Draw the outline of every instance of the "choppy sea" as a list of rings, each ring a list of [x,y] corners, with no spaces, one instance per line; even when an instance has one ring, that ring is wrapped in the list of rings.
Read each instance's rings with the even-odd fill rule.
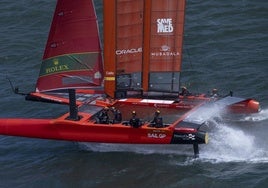
[[[184,44],[182,82],[193,92],[206,92],[216,87],[223,94],[233,91],[235,96],[251,97],[261,102],[261,110],[258,114],[234,116],[223,116],[219,114],[207,123],[211,128],[209,144],[200,146],[200,158],[194,160],[192,146],[151,146],[78,143],[0,136],[0,188],[21,187],[127,187],[190,187],[195,188],[200,187],[224,187],[264,188],[268,187],[268,64],[268,0],[205,0],[188,0],[187,5]],[[0,117],[21,117],[58,116],[68,108],[50,104],[43,104],[25,101],[23,97],[12,93],[7,77],[23,92],[33,91],[39,72],[40,65],[56,1],[38,0],[22,0],[18,1],[0,0]],[[101,15],[101,1],[96,0],[97,9]]]

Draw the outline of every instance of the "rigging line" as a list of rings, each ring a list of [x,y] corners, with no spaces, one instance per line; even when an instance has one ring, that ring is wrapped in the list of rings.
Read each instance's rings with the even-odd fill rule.
[[[179,1],[177,1],[176,8],[177,6],[176,12],[175,21],[174,21],[176,24],[174,31],[174,33],[177,33],[177,23],[179,19],[178,20],[178,15],[179,9],[178,11],[179,7],[178,9],[179,5]],[[174,86],[175,78],[174,80],[175,75],[174,71],[172,73],[172,80],[171,87],[171,91],[174,91]],[[172,59],[173,60],[172,63],[173,70],[174,70],[176,70],[176,69],[175,65],[177,64],[175,60],[175,56],[173,56]],[[178,43],[177,39],[176,41],[177,37],[175,35],[172,37],[175,37],[173,41],[174,41],[173,46],[174,50],[176,49],[175,46],[176,48],[176,43]]]
[[[65,76],[67,78],[76,79],[81,80],[88,83],[93,83],[94,85],[94,82],[92,80],[83,78],[80,76],[75,76],[67,75],[63,74],[63,76]]]
[[[187,45],[183,45],[186,46],[184,49],[185,49],[186,55],[189,61],[190,67],[191,70],[195,69],[194,68],[192,61],[191,55],[188,48],[187,47]],[[199,85],[197,85],[197,90],[199,93]],[[190,83],[188,84],[186,84],[190,86],[192,84]]]
[[[185,49],[187,56],[189,59],[190,68],[193,69],[193,66],[191,56],[189,52],[189,49],[186,47]]]
[[[6,74],[6,78],[9,82],[10,86],[12,90],[15,94],[26,95],[28,94],[24,93],[19,92],[19,88],[18,87],[14,87],[13,83],[11,81]]]

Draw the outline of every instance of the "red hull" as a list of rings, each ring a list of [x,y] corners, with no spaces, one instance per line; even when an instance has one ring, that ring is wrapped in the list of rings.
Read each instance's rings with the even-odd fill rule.
[[[90,99],[88,103],[80,103],[78,113],[74,118],[72,110],[68,113],[56,119],[0,119],[0,135],[18,136],[34,138],[49,139],[83,142],[115,143],[138,144],[192,144],[194,149],[194,153],[197,158],[199,153],[198,144],[203,144],[208,142],[208,137],[206,132],[199,130],[204,122],[189,121],[189,117],[194,117],[208,107],[213,107],[213,104],[223,107],[227,107],[230,111],[237,112],[244,112],[251,113],[259,111],[259,103],[251,99],[246,100],[239,98],[227,97],[220,100],[209,102],[210,99],[203,96],[194,97],[192,96],[178,100],[166,100],[144,99],[124,99],[118,100],[98,99],[94,100]],[[103,111],[103,107],[114,107],[123,112],[123,121],[119,123],[100,124],[99,114]],[[151,119],[157,108],[163,117],[164,126],[160,127],[152,126]],[[137,111],[140,119],[144,120],[142,125],[137,128],[134,125],[130,126],[130,112],[133,110]],[[66,99],[63,103],[70,103]],[[114,111],[108,111],[113,115]],[[48,100],[54,101],[53,98]]]
[[[248,99],[246,100],[236,104],[232,105],[228,108],[230,114],[231,113],[245,113],[243,114],[255,113],[259,112],[260,106],[258,101],[252,99]]]
[[[102,100],[95,100],[95,106],[89,105],[95,112],[87,112],[88,109],[79,111],[79,115],[80,119],[76,121],[68,119],[69,113],[56,119],[0,119],[0,134],[5,135],[49,139],[64,140],[82,142],[122,143],[145,144],[192,144],[196,142],[201,143],[206,143],[206,136],[201,132],[201,136],[199,140],[191,140],[187,137],[194,135],[198,138],[200,133],[198,130],[201,125],[191,125],[183,126],[185,117],[190,113],[204,104],[207,104],[205,99],[196,98],[197,102],[193,99],[183,100],[179,102],[164,100],[142,99],[127,99],[114,101]],[[96,123],[94,116],[100,112],[101,106],[112,106],[112,105],[121,110],[125,110],[124,121],[131,119],[129,112],[132,110],[138,111],[140,116],[145,122],[140,128],[134,128],[123,123],[113,124],[102,124]],[[232,111],[237,112],[246,112],[248,113],[257,112],[259,108],[259,103],[250,99],[232,105],[228,108]],[[160,108],[168,127],[159,128],[151,127],[149,122],[155,110]]]
[[[36,138],[49,139],[64,140],[82,142],[91,142],[114,143],[124,143],[147,144],[170,144],[172,136],[172,131],[168,129],[161,131],[165,136],[164,138],[158,139],[148,137],[148,134],[155,132],[152,130],[141,128],[134,129],[134,128],[128,126],[112,125],[104,125],[90,124],[82,121],[77,122],[65,120],[56,120],[34,119],[2,119],[0,122],[0,134],[5,135],[18,136]]]
[[[90,142],[113,143],[147,144],[171,144],[173,136],[174,131],[173,127],[162,128],[158,128],[148,127],[146,124],[139,128],[135,128],[121,124],[96,124],[88,121],[88,115],[83,113],[81,115],[84,117],[78,121],[66,120],[69,114],[67,114],[60,118],[55,120],[51,119],[0,119],[0,134],[4,135],[48,139],[64,140],[82,142]],[[185,132],[195,134],[197,131],[193,129],[184,129]]]
[[[156,106],[156,100],[150,100],[145,103],[143,102],[137,102],[136,99],[129,99],[133,102],[128,105],[127,101],[119,101],[111,103],[111,101],[102,100],[95,100],[95,105],[87,104],[80,106],[78,115],[81,119],[77,120],[69,120],[69,113],[68,113],[56,119],[0,119],[0,134],[5,135],[48,139],[65,140],[83,142],[121,143],[146,144],[182,144],[205,143],[207,142],[205,133],[197,131],[201,125],[195,125],[195,127],[181,127],[180,124],[187,114],[185,108],[180,108],[176,105],[172,105],[170,104],[167,106],[162,103],[163,106]],[[103,108],[102,106],[110,106],[112,105],[122,112],[123,120],[121,123],[111,124],[100,124],[96,119]],[[158,128],[151,126],[150,122],[154,113],[155,113],[156,107],[161,110],[161,114],[165,122],[164,127]],[[135,128],[127,123],[130,118],[131,120],[130,108],[137,111],[139,116],[143,121],[143,125],[137,128]],[[109,116],[113,115],[112,111],[109,111]],[[194,134],[196,138],[191,138]],[[137,105],[133,105],[134,102]]]
[[[87,103],[92,100],[97,101],[98,105],[103,106],[110,105],[119,101],[119,102],[123,104],[134,105],[149,106],[158,107],[173,108],[186,109],[190,110],[199,104],[207,101],[214,100],[209,97],[203,94],[186,96],[187,97],[179,96],[178,101],[174,103],[172,99],[169,104],[168,100],[157,100],[162,102],[155,103],[153,99],[151,103],[145,100],[147,99],[137,98],[133,98],[117,100],[105,99],[107,100],[96,100],[97,97],[104,93],[102,91],[84,90],[77,90],[76,92],[82,95],[92,95],[85,101],[81,101],[77,100],[76,103],[78,105],[82,105],[83,103]],[[231,105],[227,107],[229,113],[255,113],[259,112],[260,107],[259,102],[253,99],[246,99],[241,102]],[[32,92],[28,95],[26,99],[37,101],[65,104],[69,104],[69,99],[61,96],[54,96],[49,93]]]

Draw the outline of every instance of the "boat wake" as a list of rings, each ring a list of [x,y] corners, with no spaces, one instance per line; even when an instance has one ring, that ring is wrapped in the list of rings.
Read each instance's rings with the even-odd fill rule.
[[[132,152],[134,153],[147,155],[154,154],[166,154],[185,155],[193,155],[192,146],[179,145],[158,145],[130,144],[119,144],[99,143],[80,143],[80,147],[83,149],[96,152]]]
[[[220,123],[215,121],[210,123],[215,125],[213,130],[210,134],[210,141],[208,145],[204,147],[201,153],[200,159],[203,160],[217,163],[222,162],[237,162],[258,163],[268,163],[268,146],[259,143],[267,143],[268,139],[260,135],[258,132],[251,129],[247,130],[247,131],[236,125],[232,124]],[[266,132],[267,130],[261,130]]]
[[[188,162],[191,161],[198,161],[216,163],[235,162],[258,163],[268,163],[268,146],[263,143],[268,143],[268,139],[267,137],[260,135],[268,130],[268,126],[261,126],[260,129],[253,129],[254,126],[245,126],[243,127],[238,123],[231,121],[225,122],[221,115],[217,114],[214,118],[207,123],[208,128],[211,130],[209,134],[209,143],[206,145],[200,145],[200,158],[196,159],[189,157],[193,155],[193,151],[192,146],[188,145],[140,145],[124,144],[84,143],[79,144],[83,149],[96,152],[131,152],[141,154],[168,154],[186,156]],[[267,120],[268,110],[263,110],[258,114],[254,114],[242,119],[244,121],[255,122],[254,125],[261,121]]]
[[[249,115],[239,120],[244,121],[248,121],[257,122],[261,121],[268,120],[268,109],[264,109],[262,110],[258,113]]]

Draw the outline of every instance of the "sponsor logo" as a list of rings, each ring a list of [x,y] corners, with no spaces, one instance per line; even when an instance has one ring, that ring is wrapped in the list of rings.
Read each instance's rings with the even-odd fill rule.
[[[170,107],[170,105],[168,104],[154,104],[154,107],[158,108],[165,107]],[[151,87],[152,87],[152,86],[151,85]]]
[[[129,54],[142,53],[142,47],[138,48],[125,49],[117,50],[115,51],[116,55],[122,55]]]
[[[172,33],[174,29],[172,21],[172,18],[161,18],[157,19],[157,33],[164,33],[164,34],[168,33]]]
[[[149,138],[162,139],[166,137],[167,137],[167,135],[165,131],[161,130],[157,130],[153,129],[155,130],[151,130],[147,133],[147,137]]]
[[[188,134],[189,141],[190,140],[195,140],[196,139],[194,134]]]
[[[104,73],[108,76],[114,76],[116,74],[112,71],[107,71]]]
[[[94,78],[95,79],[101,79],[102,78],[102,74],[98,71],[96,73],[95,71]]]
[[[55,66],[49,67],[45,69],[47,75],[48,74],[57,72],[69,70],[69,68],[67,64],[63,65],[59,65],[59,63],[58,59],[54,59],[53,61],[53,65]]]
[[[174,137],[179,138],[183,140],[196,140],[196,136],[193,134],[185,134],[181,135],[175,134]]]
[[[166,137],[166,134],[162,133],[149,133],[147,134],[148,138],[157,138],[162,139]]]
[[[162,45],[160,49],[160,51],[165,52],[170,51],[170,47],[166,45]]]
[[[176,56],[179,56],[180,54],[180,53],[175,51],[171,51],[171,48],[167,45],[162,45],[159,50],[160,51],[152,52],[151,51],[151,55],[154,56],[160,56],[158,57],[165,56],[174,56],[172,57]]]

